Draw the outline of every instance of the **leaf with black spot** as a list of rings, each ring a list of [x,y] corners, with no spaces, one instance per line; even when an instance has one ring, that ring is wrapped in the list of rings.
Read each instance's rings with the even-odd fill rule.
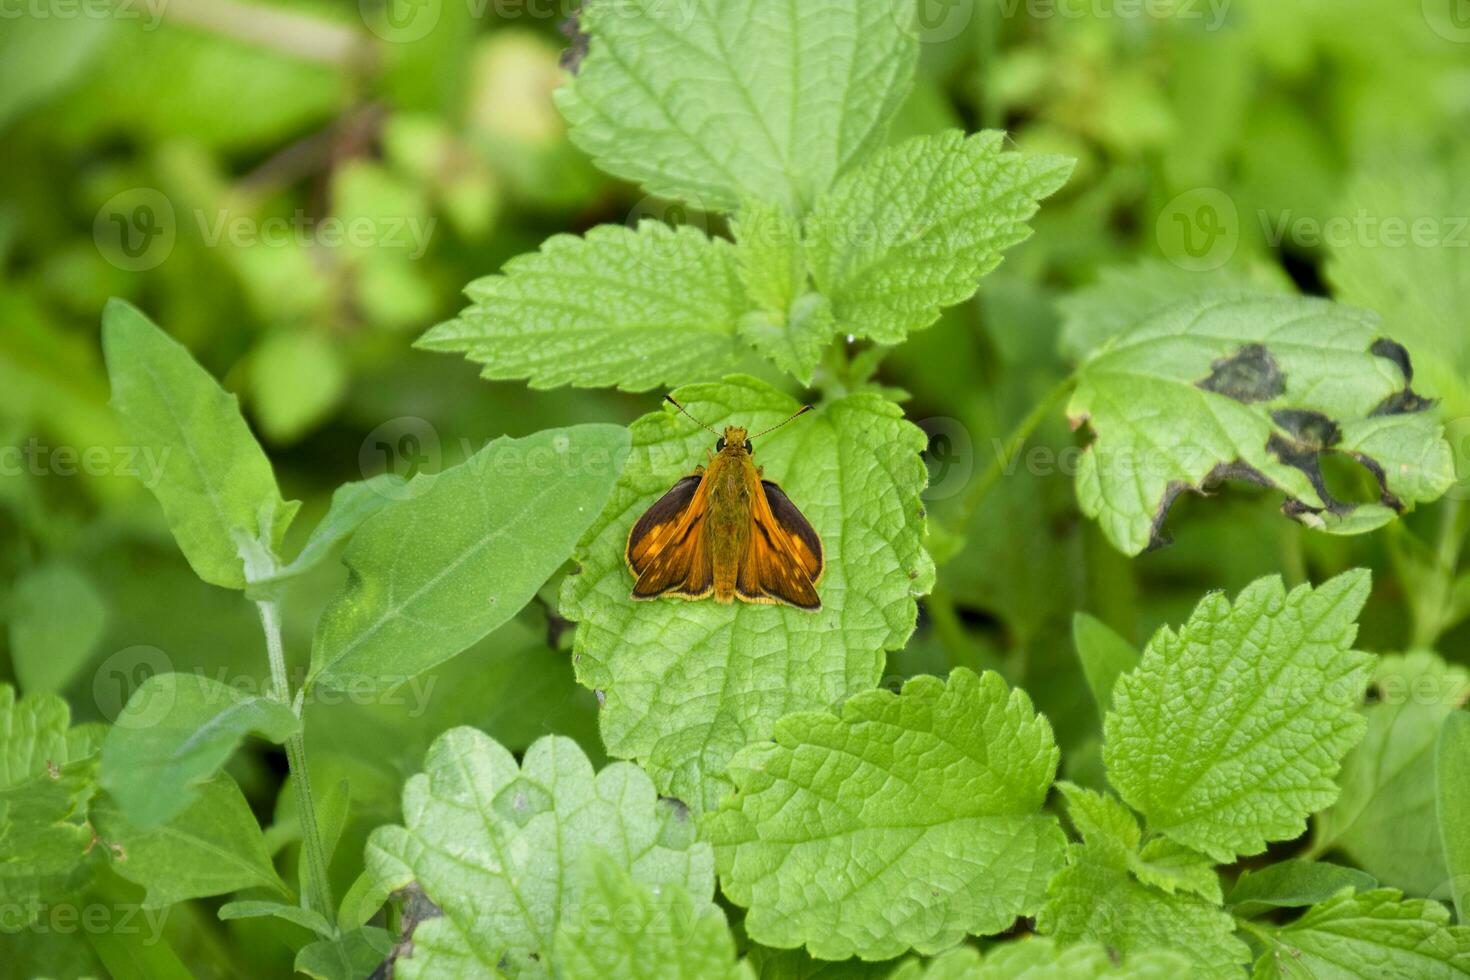
[[[1099,521],[1107,538],[1132,555],[1167,541],[1164,523],[1172,502],[1185,492],[1205,493],[1230,480],[1242,480],[1284,492],[1283,513],[1312,527],[1338,534],[1367,532],[1392,520],[1397,513],[1442,496],[1454,479],[1451,453],[1432,403],[1412,389],[1412,364],[1403,348],[1385,337],[1375,314],[1322,300],[1240,291],[1216,291],[1173,304],[1147,317],[1083,363],[1068,412],[1077,427],[1086,424],[1095,436],[1078,466],[1077,490],[1082,510]],[[1379,484],[1378,502],[1356,503],[1335,498],[1323,474],[1322,459],[1332,453],[1358,462]]]

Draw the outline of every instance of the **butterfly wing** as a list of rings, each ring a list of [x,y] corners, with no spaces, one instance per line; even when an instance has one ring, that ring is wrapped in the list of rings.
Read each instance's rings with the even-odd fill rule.
[[[697,474],[682,479],[652,506],[631,529],[625,554],[627,564],[637,579],[632,595],[636,599],[652,599],[664,594],[672,594],[687,598],[701,598],[713,589],[712,565],[703,535],[707,501],[702,476]]]
[[[752,530],[737,582],[737,593],[748,602],[780,602],[810,610],[820,609],[821,603],[814,587],[824,572],[823,546],[816,531],[780,488],[773,481],[760,481],[760,491],[752,505]]]

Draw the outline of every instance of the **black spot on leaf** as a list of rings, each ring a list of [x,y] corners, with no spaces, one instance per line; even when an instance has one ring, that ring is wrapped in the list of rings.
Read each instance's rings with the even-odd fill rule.
[[[1404,387],[1383,399],[1370,413],[1370,417],[1418,413],[1433,407],[1437,400],[1423,397],[1412,390],[1414,371],[1409,353],[1402,345],[1387,338],[1379,338],[1370,348],[1370,353],[1389,360],[1398,366],[1404,378]]]
[[[1327,510],[1336,515],[1351,513],[1355,506],[1336,500],[1328,489],[1320,465],[1319,450],[1273,433],[1267,443],[1267,450],[1283,464],[1297,469],[1305,475],[1320,499],[1325,502]]]
[[[1282,409],[1272,413],[1273,420],[1290,435],[1293,440],[1305,447],[1319,451],[1335,446],[1341,440],[1341,431],[1336,422],[1322,413],[1303,409]]]
[[[1234,355],[1213,361],[1211,375],[1196,383],[1199,388],[1232,398],[1243,403],[1265,402],[1280,396],[1285,392],[1285,378],[1274,358],[1262,344],[1253,343],[1242,346]]]
[[[588,51],[591,36],[580,29],[580,7],[571,16],[559,24],[559,31],[571,40],[569,46],[561,52],[559,62],[562,68],[575,75]]]
[[[1410,414],[1424,411],[1434,406],[1437,401],[1419,395],[1410,388],[1406,387],[1402,390],[1389,395],[1370,412],[1371,417],[1387,415]]]
[[[1379,338],[1370,346],[1370,351],[1373,355],[1389,359],[1398,365],[1404,377],[1406,385],[1413,380],[1413,369],[1411,359],[1407,350],[1400,344],[1387,338]]]

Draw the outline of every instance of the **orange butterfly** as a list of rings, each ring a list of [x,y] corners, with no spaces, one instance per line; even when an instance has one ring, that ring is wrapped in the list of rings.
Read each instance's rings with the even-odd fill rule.
[[[719,438],[708,465],[681,479],[631,527],[624,556],[636,581],[631,598],[643,600],[669,595],[694,601],[713,594],[717,602],[784,603],[814,612],[822,606],[815,587],[824,573],[823,545],[816,531],[776,483],[762,478],[762,470],[752,462],[753,447],[745,429],[730,425]],[[755,435],[756,439],[812,409],[807,405],[780,424]],[[694,418],[671,397],[665,396],[679,410],[713,434],[715,430]]]

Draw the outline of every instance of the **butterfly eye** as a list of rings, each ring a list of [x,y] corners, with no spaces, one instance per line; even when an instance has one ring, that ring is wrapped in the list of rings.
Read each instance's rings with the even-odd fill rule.
[[[726,440],[722,437],[720,437],[717,442],[716,447],[717,452],[724,450],[726,445]]]
[[[743,449],[748,453],[753,453],[753,448],[752,444],[750,440],[745,440]]]

